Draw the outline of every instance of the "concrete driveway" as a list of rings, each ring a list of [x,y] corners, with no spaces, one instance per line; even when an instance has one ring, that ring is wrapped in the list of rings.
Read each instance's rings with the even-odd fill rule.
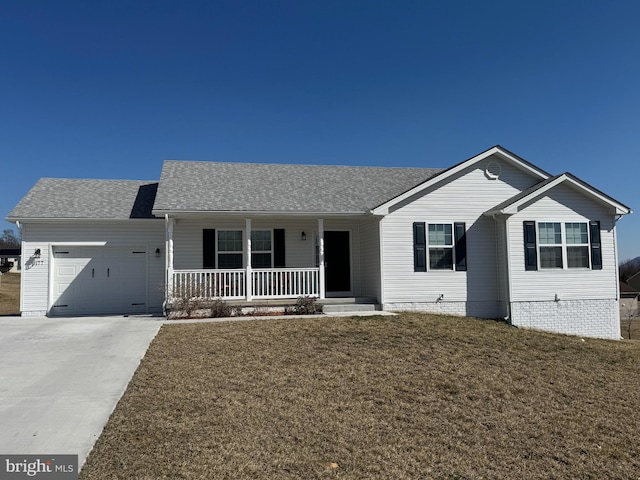
[[[0,317],[0,454],[78,454],[81,467],[127,386],[140,361],[163,322],[161,317],[115,317],[40,318]]]

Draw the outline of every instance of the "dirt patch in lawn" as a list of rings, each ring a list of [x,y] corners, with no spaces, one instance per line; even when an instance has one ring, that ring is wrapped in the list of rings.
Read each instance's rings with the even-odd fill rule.
[[[20,315],[20,279],[21,275],[18,273],[6,273],[0,276],[0,315],[6,316],[11,315]]]
[[[442,478],[637,478],[640,467],[640,424],[637,413],[640,403],[640,343],[592,340],[513,329],[505,324],[464,318],[405,314],[395,317],[298,319],[212,324],[167,325],[161,329],[80,474],[81,479],[135,478],[242,479],[386,478],[391,479]]]

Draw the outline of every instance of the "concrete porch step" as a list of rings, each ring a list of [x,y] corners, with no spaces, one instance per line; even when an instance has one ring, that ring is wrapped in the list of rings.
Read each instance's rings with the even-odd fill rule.
[[[376,297],[328,297],[321,300],[319,298],[317,303],[328,304],[376,304]]]
[[[372,303],[344,303],[340,304],[336,303],[329,304],[323,304],[323,313],[327,314],[331,313],[348,312],[355,312],[376,311],[380,310],[379,305]]]

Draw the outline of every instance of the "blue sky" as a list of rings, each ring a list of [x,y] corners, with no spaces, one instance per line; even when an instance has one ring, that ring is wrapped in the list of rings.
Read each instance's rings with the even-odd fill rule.
[[[449,167],[498,143],[553,174],[569,171],[632,208],[640,208],[638,169],[640,154],[640,5],[639,1],[539,0],[535,2],[501,1],[201,1],[39,1],[19,2],[0,0],[0,155],[4,181],[0,195],[0,218],[4,218],[40,177],[158,179],[163,159],[180,159],[249,162]],[[617,223],[621,260],[640,255],[640,214],[633,214]]]

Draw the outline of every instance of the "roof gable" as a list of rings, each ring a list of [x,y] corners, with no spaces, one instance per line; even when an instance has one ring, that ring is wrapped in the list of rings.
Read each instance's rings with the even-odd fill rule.
[[[533,177],[543,180],[548,178],[550,174],[500,146],[497,145],[450,168],[442,171],[436,175],[395,197],[392,197],[372,210],[374,214],[384,215],[388,213],[390,208],[406,199],[427,189],[440,182],[444,182],[458,173],[494,155],[501,159],[511,163],[520,169],[530,173]]]
[[[396,196],[442,171],[441,169],[425,168],[397,168],[271,164],[253,164],[214,162],[169,161],[164,162],[154,209],[154,214],[175,213],[223,212],[242,212],[288,214],[320,213],[325,214],[363,214],[383,202]]]
[[[593,200],[607,205],[614,208],[617,215],[623,215],[631,213],[631,209],[576,177],[568,172],[551,177],[512,197],[501,203],[485,213],[485,215],[502,214],[508,215],[517,213],[520,206],[544,195],[552,189],[562,184],[569,184],[584,195],[590,196]]]

